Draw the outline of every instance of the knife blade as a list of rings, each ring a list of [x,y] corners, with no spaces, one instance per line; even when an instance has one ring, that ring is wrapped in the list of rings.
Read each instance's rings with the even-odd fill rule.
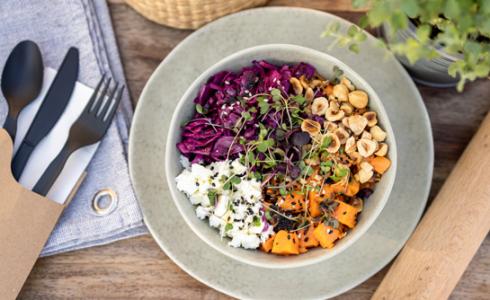
[[[15,179],[19,179],[33,151],[38,144],[51,130],[57,122],[63,113],[70,99],[78,77],[79,67],[79,52],[77,48],[71,47],[67,53],[61,65],[55,78],[50,86],[48,91],[26,135],[14,157],[12,164],[12,172]]]

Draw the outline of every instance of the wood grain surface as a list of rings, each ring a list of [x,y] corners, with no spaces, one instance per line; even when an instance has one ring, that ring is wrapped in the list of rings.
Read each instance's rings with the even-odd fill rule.
[[[121,299],[139,298],[158,299],[228,299],[228,297],[203,285],[178,268],[160,249],[150,236],[144,236],[107,245],[46,258],[39,259],[20,295],[20,299],[100,299],[104,298]],[[490,81],[479,81],[466,86],[465,93],[459,94],[453,89],[438,89],[419,86],[431,119],[435,142],[435,167],[430,199],[434,197],[473,135],[490,107]],[[110,0],[110,9],[123,64],[130,91],[135,105],[147,79],[165,56],[183,39],[192,31],[171,29],[148,21],[128,7],[122,0]],[[450,299],[488,299],[490,292],[490,239],[488,235],[452,294]],[[284,5],[306,7],[327,11],[353,21],[357,20],[364,12],[351,9],[349,0],[272,0],[269,5]],[[367,281],[338,297],[336,299],[370,299],[388,269],[386,267]]]
[[[490,230],[490,186],[489,181],[490,159],[490,112],[485,118],[477,132],[467,147],[426,212],[423,218],[376,291],[372,300],[404,299],[444,299],[448,298],[471,260]]]

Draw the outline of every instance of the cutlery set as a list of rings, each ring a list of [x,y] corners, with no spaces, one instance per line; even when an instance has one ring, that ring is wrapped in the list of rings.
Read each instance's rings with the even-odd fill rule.
[[[33,41],[22,41],[13,49],[7,60],[0,80],[2,92],[6,99],[8,111],[6,120],[0,132],[0,212],[0,299],[15,299],[64,210],[69,204],[85,177],[84,170],[92,157],[98,143],[106,134],[119,106],[124,88],[117,83],[111,84],[111,79],[104,75],[93,91],[89,88],[77,82],[80,65],[80,55],[78,49],[73,47],[69,49],[56,73],[52,69],[44,69],[41,51]],[[66,164],[70,157],[78,161]],[[19,146],[15,154],[12,144]],[[81,152],[73,153],[82,148]]]
[[[71,154],[79,149],[99,142],[106,133],[119,105],[124,87],[120,87],[117,83],[109,93],[110,79],[103,75],[84,110],[71,128],[66,143],[55,159],[49,165],[33,188],[34,192],[43,196],[47,194],[59,176]],[[63,114],[70,100],[77,81],[79,70],[79,52],[77,48],[72,47],[68,51],[35,116],[26,134],[13,158],[11,166],[13,176],[18,181],[34,150],[39,144],[51,131]],[[8,115],[3,126],[10,136],[13,143],[15,142],[18,114],[28,105],[39,96],[42,86],[44,70],[41,53],[38,46],[33,41],[22,41],[15,47],[8,58],[2,74],[1,83],[2,91],[8,103]]]

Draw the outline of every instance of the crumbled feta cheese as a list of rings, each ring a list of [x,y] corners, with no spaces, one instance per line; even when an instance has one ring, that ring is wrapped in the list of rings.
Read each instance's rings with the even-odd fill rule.
[[[261,185],[259,181],[245,177],[247,168],[237,159],[233,161],[228,160],[215,162],[207,166],[193,164],[176,177],[177,188],[186,194],[192,204],[196,205],[196,216],[204,220],[207,216],[210,226],[219,229],[221,236],[231,238],[229,245],[235,247],[241,247],[249,249],[255,249],[264,241],[273,234],[272,226],[262,218],[263,207],[261,202],[262,198]],[[234,184],[233,189],[224,190],[224,186],[232,176],[240,177],[240,183]],[[212,202],[209,198],[211,190],[216,195]]]
[[[247,168],[237,160],[235,160],[231,163],[231,167],[233,168],[233,171],[235,174],[242,175],[247,171]]]
[[[261,198],[262,194],[261,189],[261,183],[259,182],[255,179],[250,179],[252,180],[244,180],[239,183],[236,187],[240,192],[241,196],[247,200],[247,201],[252,203]]]
[[[199,219],[203,220],[207,217],[209,217],[210,213],[209,209],[206,208],[202,206],[197,206],[196,209],[196,214]]]
[[[209,223],[211,227],[213,227],[217,228],[221,227],[225,225],[225,221],[213,214],[209,216]]]
[[[231,241],[228,244],[233,247],[242,247],[246,249],[255,249],[259,247],[261,241],[259,237],[256,236],[258,235],[253,234],[249,234],[242,232],[238,232],[233,236]]]
[[[198,190],[198,187],[196,185],[196,179],[193,173],[187,170],[184,170],[176,179],[177,185],[177,189],[187,194],[187,195],[191,195],[195,193],[194,192]]]

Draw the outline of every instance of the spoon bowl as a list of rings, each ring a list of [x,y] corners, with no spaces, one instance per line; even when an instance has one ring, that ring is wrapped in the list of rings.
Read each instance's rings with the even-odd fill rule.
[[[44,71],[42,56],[39,48],[36,43],[26,40],[17,44],[9,56],[4,67],[1,79],[1,90],[7,101],[8,107],[8,114],[5,122],[4,127],[8,132],[14,142],[17,125],[17,118],[21,110],[33,101],[40,93],[42,86]]]

